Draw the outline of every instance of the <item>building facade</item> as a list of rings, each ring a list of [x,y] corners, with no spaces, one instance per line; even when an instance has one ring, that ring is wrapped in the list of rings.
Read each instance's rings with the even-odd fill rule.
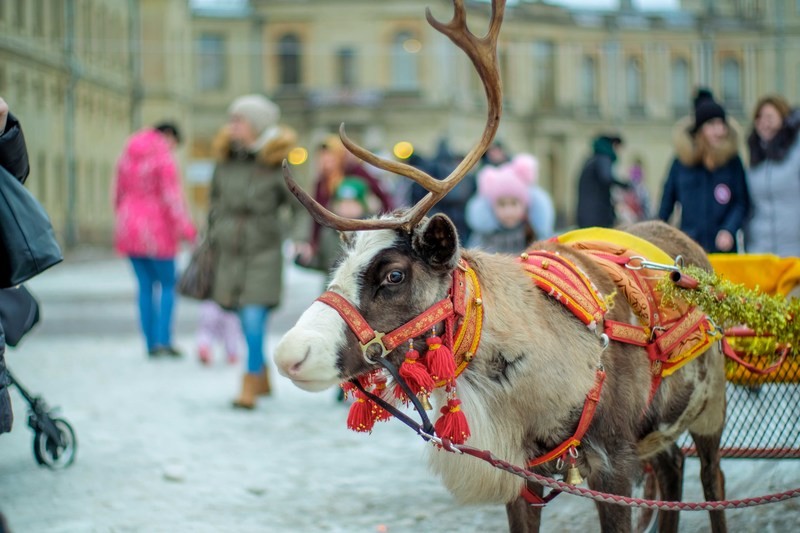
[[[50,212],[58,232],[67,244],[110,241],[113,220],[109,198],[114,163],[127,135],[137,128],[168,118],[180,123],[188,140],[180,154],[192,200],[200,217],[208,173],[211,139],[226,119],[226,106],[238,95],[260,91],[282,105],[283,121],[295,128],[309,152],[343,121],[350,136],[374,151],[389,152],[398,141],[410,141],[420,155],[429,156],[441,138],[448,138],[455,150],[466,151],[479,138],[485,119],[485,99],[480,82],[465,55],[423,20],[427,5],[439,20],[448,20],[453,10],[448,0],[407,0],[400,2],[365,0],[261,0],[190,3],[185,0],[17,0],[0,2],[0,93],[22,119],[28,140],[32,169],[31,187]],[[498,136],[512,151],[530,151],[541,159],[541,184],[553,194],[562,224],[572,222],[579,169],[594,134],[613,128],[627,140],[618,170],[623,176],[634,157],[643,160],[647,184],[656,200],[672,155],[671,136],[676,120],[689,112],[695,86],[709,86],[741,126],[750,128],[750,110],[761,95],[776,91],[800,103],[800,0],[682,0],[680,12],[641,12],[626,1],[615,11],[570,10],[537,0],[509,4],[500,40],[499,59],[504,90],[504,112]],[[467,1],[469,25],[477,33],[487,26],[489,3]],[[294,169],[302,181],[311,179],[313,158]]]

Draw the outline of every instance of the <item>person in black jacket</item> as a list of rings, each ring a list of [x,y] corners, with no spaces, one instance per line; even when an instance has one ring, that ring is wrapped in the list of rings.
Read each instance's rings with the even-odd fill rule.
[[[728,124],[724,108],[713,99],[713,95],[708,90],[700,90],[695,100],[695,110],[693,124],[684,119],[676,126],[674,142],[676,154],[665,183],[658,218],[667,222],[673,215],[676,205],[681,205],[680,229],[696,241],[709,253],[737,251],[736,234],[743,227],[750,207],[750,202],[744,167],[739,156],[736,131]]]
[[[29,167],[26,144],[21,127],[17,119],[10,113],[8,104],[0,96],[0,165],[11,175],[23,183],[29,174]],[[13,416],[8,389],[10,385],[10,378],[7,372],[5,362],[5,336],[2,323],[0,321],[0,434],[10,431],[13,423]]]
[[[592,227],[613,227],[616,222],[616,216],[611,194],[612,187],[630,188],[630,184],[615,178],[613,170],[613,166],[617,158],[617,152],[623,143],[622,137],[614,134],[604,134],[595,138],[592,145],[593,153],[585,163],[582,169],[579,180],[578,202],[576,217],[579,228]]]
[[[456,186],[429,211],[428,215],[430,216],[436,213],[443,213],[449,217],[457,229],[459,239],[462,244],[468,242],[471,230],[466,221],[466,204],[476,191],[476,181],[475,174],[469,172]],[[436,153],[433,158],[423,163],[423,170],[438,180],[444,180],[461,163],[463,156],[453,151],[450,146],[449,142],[445,137],[439,140]],[[411,188],[411,202],[413,206],[427,195],[428,191],[415,182]]]

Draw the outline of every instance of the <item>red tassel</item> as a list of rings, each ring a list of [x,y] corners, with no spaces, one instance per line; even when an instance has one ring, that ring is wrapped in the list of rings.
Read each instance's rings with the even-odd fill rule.
[[[373,412],[373,416],[376,421],[385,421],[391,418],[393,416],[388,411],[378,404],[374,402],[369,402],[372,403],[374,408]],[[386,378],[381,376],[381,379],[377,380],[375,388],[372,393],[377,396],[385,399],[383,396],[385,390],[387,386]]]
[[[353,394],[356,389],[355,385],[349,381],[345,381],[340,384],[340,386],[343,391],[344,395],[344,399],[348,399],[352,393]]]
[[[409,405],[409,399],[405,393],[404,389],[398,384],[400,383],[395,383],[393,389],[393,395],[396,400],[400,400],[405,405]]]
[[[448,404],[440,409],[442,416],[435,422],[435,431],[439,437],[446,438],[455,444],[463,444],[471,435],[466,417],[461,409],[461,401],[456,398],[448,399]]]
[[[355,401],[351,406],[348,414],[347,423],[347,427],[352,430],[359,432],[371,432],[375,422],[374,403],[366,397],[360,390],[355,393]]]
[[[455,376],[456,366],[451,350],[443,344],[441,338],[434,335],[426,339],[429,348],[426,357],[426,363],[429,371],[434,380],[438,382],[443,380],[449,383]]]
[[[399,372],[400,376],[404,379],[415,395],[421,392],[429,393],[435,388],[435,384],[428,372],[423,363],[419,361],[419,352],[412,348],[406,352],[404,361],[400,367]]]

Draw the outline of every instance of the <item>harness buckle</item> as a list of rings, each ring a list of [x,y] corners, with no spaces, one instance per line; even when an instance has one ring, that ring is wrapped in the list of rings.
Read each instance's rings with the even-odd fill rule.
[[[375,337],[369,341],[365,344],[359,343],[364,357],[368,362],[372,362],[367,352],[374,345],[378,345],[381,350],[380,358],[384,357],[391,352],[384,345],[382,340],[386,333],[382,332],[374,331]]]

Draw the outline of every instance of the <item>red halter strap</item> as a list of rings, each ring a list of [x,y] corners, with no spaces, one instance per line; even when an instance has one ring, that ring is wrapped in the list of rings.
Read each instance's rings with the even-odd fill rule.
[[[365,355],[372,345],[377,345],[382,349],[381,358],[389,353],[407,340],[421,335],[432,328],[435,324],[455,316],[452,288],[447,297],[434,304],[415,318],[388,333],[380,332],[372,328],[352,303],[340,294],[330,291],[323,293],[317,300],[331,307],[339,313],[359,340],[362,351]],[[456,268],[453,273],[454,281],[453,286],[457,288],[464,275],[462,268]]]

